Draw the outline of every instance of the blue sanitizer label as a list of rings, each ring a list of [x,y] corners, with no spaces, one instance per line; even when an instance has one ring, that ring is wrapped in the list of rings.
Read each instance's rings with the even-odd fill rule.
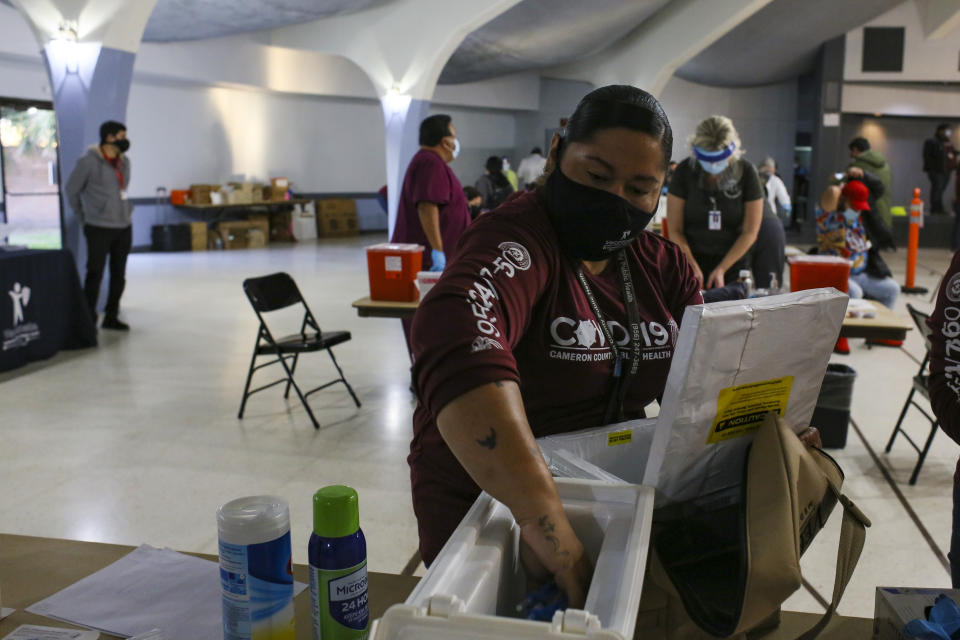
[[[249,545],[236,545],[219,541],[223,621],[223,636],[225,640],[294,640],[293,579],[292,575],[290,538],[289,534],[265,543]]]
[[[366,561],[358,565],[341,570],[322,570],[311,566],[310,571],[311,592],[314,615],[314,640],[366,640],[368,636],[369,616]]]

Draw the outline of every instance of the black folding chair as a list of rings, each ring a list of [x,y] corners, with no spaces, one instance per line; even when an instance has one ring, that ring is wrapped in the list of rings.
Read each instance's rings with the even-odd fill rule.
[[[307,397],[311,394],[338,383],[344,384],[359,409],[361,404],[351,386],[347,381],[332,351],[332,347],[350,340],[352,335],[346,331],[322,331],[293,279],[286,273],[276,273],[266,276],[247,279],[243,283],[243,288],[257,316],[260,323],[238,417],[242,420],[247,400],[253,394],[279,384],[286,382],[284,397],[288,399],[291,385],[296,392],[313,423],[315,429],[319,429],[319,424],[307,402]],[[340,376],[336,379],[304,393],[293,379],[300,354],[326,350]],[[299,333],[276,339],[269,329],[263,314],[289,307],[296,304],[303,304],[304,316]],[[283,367],[286,377],[257,388],[249,390],[253,375],[256,370],[278,363]],[[257,365],[256,361],[259,356],[277,356],[275,360]]]
[[[914,486],[938,428],[938,421],[914,400],[914,396],[917,392],[929,402],[929,392],[928,387],[929,375],[927,371],[930,355],[930,337],[931,331],[925,322],[930,315],[916,309],[908,303],[907,308],[925,342],[926,352],[917,374],[913,377],[912,386],[895,427],[886,446],[885,452],[889,453],[898,434],[902,434],[920,456],[910,477],[909,484]],[[922,448],[901,428],[902,422],[911,404],[925,416],[931,424],[931,429]]]

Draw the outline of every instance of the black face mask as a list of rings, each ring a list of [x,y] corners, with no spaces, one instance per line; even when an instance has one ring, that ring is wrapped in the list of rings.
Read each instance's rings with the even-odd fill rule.
[[[124,153],[130,149],[130,143],[129,139],[118,139],[112,142],[107,142],[103,144],[110,144],[114,146],[122,153]]]
[[[545,187],[545,195],[550,217],[564,253],[572,259],[594,261],[604,260],[631,243],[640,234],[655,215],[634,206],[622,198],[607,191],[580,184],[566,177],[557,165],[548,178]]]

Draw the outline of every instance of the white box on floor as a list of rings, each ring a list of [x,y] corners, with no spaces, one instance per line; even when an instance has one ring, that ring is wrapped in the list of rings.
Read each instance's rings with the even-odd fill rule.
[[[508,508],[483,492],[405,603],[392,606],[370,631],[373,640],[392,640],[404,638],[478,640],[492,638],[521,638],[527,640],[547,640],[572,636],[594,640],[628,640],[633,637],[645,571],[652,518],[654,490],[636,485],[614,485],[590,480],[556,479],[557,487],[568,516],[595,567],[584,609],[558,612],[550,623],[517,618],[515,608],[527,594],[526,577],[518,556],[519,528]]]
[[[876,591],[873,636],[877,640],[910,640],[909,636],[903,634],[903,628],[910,621],[919,618],[926,618],[926,609],[933,606],[938,596],[944,593],[956,603],[960,603],[960,589],[877,587]]]

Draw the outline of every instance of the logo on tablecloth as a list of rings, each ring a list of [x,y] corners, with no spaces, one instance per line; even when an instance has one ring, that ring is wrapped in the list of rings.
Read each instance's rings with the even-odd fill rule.
[[[15,327],[23,322],[24,318],[23,313],[23,309],[29,304],[31,288],[22,286],[20,282],[16,282],[8,293],[13,302],[13,326]]]
[[[3,337],[2,350],[5,351],[26,346],[31,342],[39,339],[40,335],[39,327],[33,322],[25,323],[24,310],[30,303],[32,289],[16,281],[8,292],[12,301],[13,329],[4,330]]]

